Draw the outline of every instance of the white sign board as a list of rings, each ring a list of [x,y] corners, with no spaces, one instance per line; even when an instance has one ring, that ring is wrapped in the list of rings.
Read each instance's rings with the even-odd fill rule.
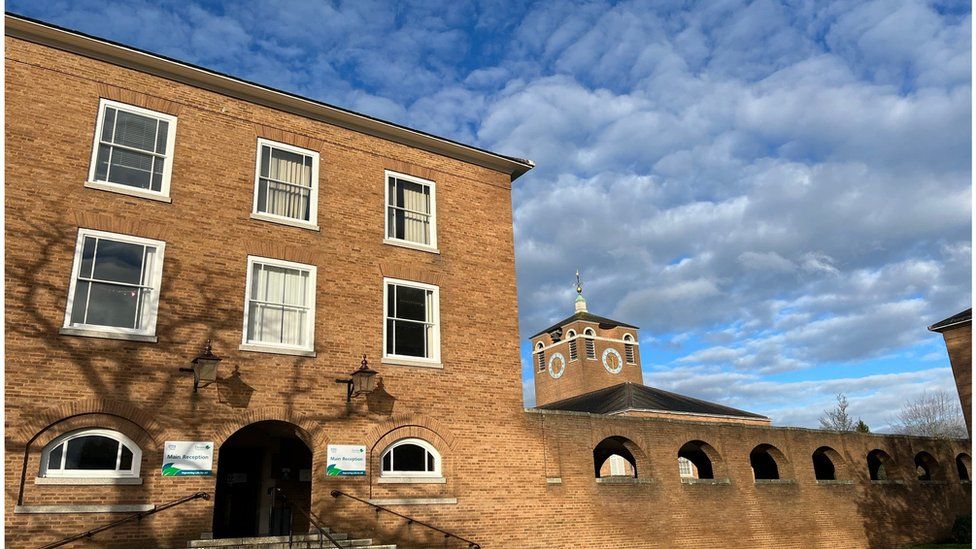
[[[162,470],[162,476],[181,476],[212,475],[213,455],[213,442],[201,441],[165,441],[164,446],[164,456]]]
[[[358,445],[333,445],[329,444],[327,450],[327,467],[326,472],[327,476],[365,476],[366,472],[366,447]]]

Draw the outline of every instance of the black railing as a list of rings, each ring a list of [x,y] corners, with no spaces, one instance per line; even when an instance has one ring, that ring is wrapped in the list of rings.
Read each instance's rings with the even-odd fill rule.
[[[391,514],[406,520],[408,524],[416,524],[437,532],[443,535],[445,539],[453,538],[467,544],[469,549],[480,549],[480,545],[477,543],[454,534],[424,522],[420,521],[384,507],[374,504],[357,497],[338,490],[332,490],[330,494],[333,498],[346,497],[372,507],[377,513],[384,512]]]
[[[82,539],[91,538],[96,534],[116,527],[134,520],[141,521],[143,518],[197,499],[210,500],[210,495],[205,492],[198,492],[191,495],[166,503],[156,506],[150,510],[139,512],[118,520],[63,539],[59,541],[42,546],[40,549],[50,549],[63,546],[69,543]]]
[[[306,510],[300,505],[293,505],[290,501],[282,492],[279,487],[271,488],[276,499],[280,499],[290,508],[297,509],[308,519],[310,524],[318,531],[318,537],[319,547],[324,548],[324,538],[329,540],[334,547],[342,549],[342,547],[337,540],[333,538],[322,524],[322,522],[310,509]],[[293,530],[289,522],[288,532],[289,540],[289,547],[293,546]],[[300,547],[307,547],[308,541],[302,541]]]

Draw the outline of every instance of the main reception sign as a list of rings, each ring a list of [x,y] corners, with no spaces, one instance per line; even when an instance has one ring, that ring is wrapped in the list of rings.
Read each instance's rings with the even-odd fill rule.
[[[164,446],[164,456],[162,470],[162,476],[189,476],[212,475],[213,463],[213,442],[203,441],[165,441]]]
[[[327,450],[327,467],[326,472],[327,476],[365,476],[366,472],[366,447],[358,445],[333,445],[329,444]]]

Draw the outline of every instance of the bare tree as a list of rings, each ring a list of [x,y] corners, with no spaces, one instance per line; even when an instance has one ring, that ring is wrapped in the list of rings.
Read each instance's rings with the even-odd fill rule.
[[[847,413],[847,408],[849,407],[849,403],[845,394],[841,393],[836,396],[837,401],[837,405],[833,408],[825,410],[823,414],[819,417],[820,424],[823,429],[839,431],[854,431],[857,426],[857,422]]]
[[[893,425],[893,431],[904,434],[942,438],[966,438],[968,434],[957,398],[948,392],[944,391],[938,391],[931,393],[924,393],[916,399],[908,401],[903,407]]]

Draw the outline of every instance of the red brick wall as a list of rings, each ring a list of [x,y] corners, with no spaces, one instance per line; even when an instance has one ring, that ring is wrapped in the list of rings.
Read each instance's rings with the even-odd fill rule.
[[[161,444],[167,440],[214,440],[219,460],[220,444],[243,426],[269,418],[294,423],[313,451],[312,508],[333,527],[411,546],[442,545],[443,539],[346,500],[333,501],[329,490],[340,489],[361,497],[457,497],[456,505],[399,506],[398,510],[491,546],[550,547],[749,546],[753,547],[890,545],[901,540],[927,540],[943,535],[956,514],[970,512],[968,483],[872,485],[855,476],[855,485],[812,485],[809,455],[814,447],[829,443],[860,472],[868,446],[884,447],[906,468],[915,450],[925,447],[947,467],[962,443],[632,418],[604,418],[522,411],[510,187],[508,176],[459,161],[61,51],[6,38],[6,385],[5,526],[8,547],[32,547],[106,522],[120,515],[66,515],[14,513],[23,472],[23,505],[165,502],[197,491],[214,492],[215,477],[160,477]],[[156,344],[59,335],[79,226],[163,239],[167,243]],[[179,115],[170,204],[85,188],[98,100],[102,96],[174,110]],[[249,253],[317,265],[315,358],[240,352],[246,257]],[[250,220],[256,138],[263,134],[317,149],[321,153],[318,232]],[[36,485],[40,447],[51,438],[85,424],[120,429],[139,443],[143,450],[142,485],[81,487]],[[383,275],[410,277],[439,284],[443,370],[381,364]],[[439,255],[383,245],[383,169],[393,169],[422,176],[437,182]],[[95,546],[177,547],[211,529],[212,501],[199,501],[96,537]],[[382,485],[377,482],[378,456],[390,440],[422,435],[443,454],[446,485]],[[610,434],[629,437],[639,457],[640,484],[598,484],[593,477],[593,447]],[[730,485],[684,485],[677,480],[676,450],[688,439],[704,439],[720,452]],[[226,382],[192,393],[191,377],[178,371],[212,338],[224,381],[233,376],[251,392],[246,402],[228,398]],[[755,486],[748,470],[748,450],[760,441],[775,444],[791,461],[795,485]],[[395,400],[345,402],[344,388],[332,382],[357,366],[366,352]],[[328,443],[364,443],[371,453],[367,477],[341,480],[324,476]]]

